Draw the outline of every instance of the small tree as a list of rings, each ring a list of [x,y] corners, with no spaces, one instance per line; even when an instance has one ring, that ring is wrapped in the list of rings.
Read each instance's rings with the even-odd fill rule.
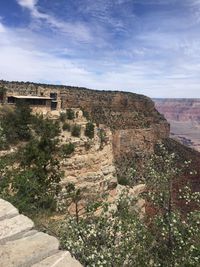
[[[90,118],[90,115],[88,111],[87,111],[82,108],[81,111],[82,109],[83,115],[86,119],[87,120],[91,119]]]
[[[38,128],[34,126],[35,130],[34,137],[23,147],[19,149],[16,153],[12,155],[13,163],[8,163],[7,168],[4,165],[4,171],[2,177],[3,182],[0,186],[4,187],[3,191],[8,193],[3,196],[18,207],[20,211],[31,213],[38,212],[40,209],[45,210],[55,210],[57,203],[57,197],[60,190],[60,181],[62,176],[62,172],[60,169],[60,162],[58,152],[58,140],[57,135],[58,133],[57,124],[51,121],[40,118],[36,118],[34,122],[38,121]]]
[[[100,128],[98,132],[98,134],[100,141],[100,149],[103,149],[104,144],[105,144],[107,139],[105,130],[101,128]]]
[[[60,114],[60,121],[64,123],[67,118],[67,114],[62,112]]]
[[[67,119],[72,120],[75,118],[75,114],[73,110],[72,109],[68,109],[66,110],[67,118]]]
[[[3,150],[8,148],[8,144],[6,138],[6,134],[5,136],[2,126],[1,128],[1,123],[0,126],[0,150]]]
[[[74,152],[75,148],[74,144],[73,143],[70,143],[62,145],[60,149],[61,151],[61,155],[65,157],[70,155]]]
[[[70,124],[65,122],[65,124],[64,122],[62,129],[63,127],[63,131],[70,131],[71,129],[71,128]]]
[[[80,137],[81,130],[81,126],[76,124],[72,127],[72,128],[71,132],[72,136],[76,137]]]
[[[30,124],[32,119],[31,110],[29,106],[24,102],[19,101],[16,105],[15,109],[7,109],[9,108],[2,109],[1,116],[1,126],[3,130],[3,134],[5,135],[7,142],[7,143],[11,144],[16,143],[19,141],[27,141],[30,139],[31,135],[30,128]]]
[[[95,138],[94,137],[94,124],[92,122],[88,122],[86,125],[85,134],[85,136],[89,137],[91,139]]]
[[[4,87],[0,86],[0,103],[4,103],[7,89]]]

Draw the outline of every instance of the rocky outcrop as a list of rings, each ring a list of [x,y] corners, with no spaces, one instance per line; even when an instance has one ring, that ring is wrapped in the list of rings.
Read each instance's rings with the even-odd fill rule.
[[[165,122],[161,122],[157,124],[152,124],[150,127],[146,128],[136,128],[121,130],[115,130],[113,133],[113,146],[114,154],[116,159],[124,155],[134,155],[134,153],[152,153],[154,149],[154,146],[158,141],[168,137],[169,133],[169,125]]]
[[[82,265],[76,260],[72,257],[68,251],[59,251],[59,241],[54,237],[44,233],[33,230],[34,224],[29,218],[19,214],[17,209],[8,202],[0,199],[0,267],[42,267],[46,266],[63,267],[81,267]]]
[[[69,131],[63,131],[61,135],[61,141],[63,144],[68,143],[74,144],[75,150],[72,154],[62,160],[61,165],[64,172],[64,179],[61,181],[64,186],[70,183],[72,183],[78,188],[82,189],[85,193],[88,192],[90,196],[95,195],[99,193],[103,193],[109,190],[109,188],[113,186],[113,182],[117,186],[117,179],[116,179],[114,162],[112,142],[112,134],[109,128],[108,128],[101,124],[97,128],[95,124],[94,138],[90,139],[84,135],[87,119],[83,118],[74,119],[74,123],[81,126],[81,137],[73,137]],[[100,129],[103,129],[106,134],[106,142],[102,143],[99,133]]]
[[[72,87],[68,86],[60,86],[40,84],[29,83],[9,82],[1,81],[0,86],[6,88],[8,92],[17,92],[20,94],[31,94],[36,95],[39,93],[46,94],[56,90],[60,99],[62,109],[71,108],[80,108],[88,112],[93,120],[97,124],[104,124],[112,130],[113,136],[113,149],[115,157],[120,157],[125,153],[129,152],[133,153],[137,149],[142,149],[143,152],[151,152],[155,142],[160,140],[169,136],[169,126],[164,117],[159,114],[155,108],[154,103],[151,99],[145,96],[127,92],[90,90],[85,88]]]

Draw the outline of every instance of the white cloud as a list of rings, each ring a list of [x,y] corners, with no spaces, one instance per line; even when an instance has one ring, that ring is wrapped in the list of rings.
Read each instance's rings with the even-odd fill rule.
[[[31,9],[29,10],[34,10],[35,8],[36,3],[37,5],[38,0],[17,0],[18,4],[23,7],[26,8]]]
[[[53,16],[46,13],[42,12],[39,11],[36,5],[38,2],[38,0],[16,0],[19,5],[23,7],[28,9],[31,13],[32,18],[35,20],[42,20],[49,26],[53,29],[58,29],[61,33],[66,34],[78,41],[89,42],[93,40],[93,38],[89,27],[82,23],[73,23],[62,21],[61,21]]]
[[[166,72],[165,66],[162,62],[146,61],[142,61],[133,63],[116,65],[114,64],[111,65],[99,75],[89,70],[87,64],[82,64],[76,59],[71,60],[62,58],[47,52],[42,52],[41,47],[28,46],[23,42],[23,38],[27,35],[25,31],[21,37],[18,33],[11,30],[7,33],[4,33],[4,39],[8,42],[5,44],[0,43],[0,79],[24,81],[55,83],[93,88],[97,89],[122,90],[145,94],[154,97],[200,97],[198,76],[199,64],[187,63],[183,64],[179,62],[175,64],[176,68],[171,70],[170,72]],[[34,38],[31,42],[34,43]],[[94,62],[90,64],[96,64]]]
[[[0,44],[0,79],[13,80],[23,81],[44,82],[44,81],[52,83],[69,84],[81,84],[85,86],[90,84],[93,75],[82,66],[76,62],[73,62],[73,60],[64,59],[49,52],[44,52],[44,47],[40,47],[40,43],[36,43],[36,39],[42,39],[42,37],[32,35],[26,30],[21,30],[21,31],[9,29],[1,33]],[[2,25],[3,29],[5,27]]]
[[[0,33],[2,33],[6,32],[6,29],[0,21]]]
[[[29,81],[38,82],[56,83],[100,89],[119,90],[131,91],[148,95],[154,97],[200,97],[200,90],[199,86],[200,82],[199,73],[200,66],[199,49],[200,39],[198,34],[193,35],[192,31],[187,34],[171,30],[167,31],[144,31],[140,34],[136,35],[129,39],[125,47],[120,48],[114,47],[112,41],[108,50],[108,45],[105,50],[101,49],[94,51],[93,43],[87,46],[83,53],[75,46],[70,46],[67,38],[60,38],[60,36],[52,38],[37,31],[34,33],[28,28],[24,29],[5,27],[0,21],[0,79]],[[21,6],[30,10],[33,21],[37,21],[42,22],[54,29],[59,29],[61,32],[78,40],[91,40],[91,31],[81,23],[69,23],[65,21],[61,21],[49,14],[40,12],[36,5],[36,1],[17,0],[21,2]],[[100,35],[104,37],[104,32]]]

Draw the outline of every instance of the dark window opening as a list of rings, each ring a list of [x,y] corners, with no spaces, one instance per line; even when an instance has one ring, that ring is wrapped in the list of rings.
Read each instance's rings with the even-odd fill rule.
[[[25,99],[25,102],[29,104],[29,105],[38,106],[45,106],[46,104],[46,100],[44,99]]]
[[[9,97],[7,98],[7,102],[10,104],[14,104],[15,102],[15,98],[11,96],[12,97]]]
[[[57,98],[57,93],[50,93],[50,98],[54,99],[55,101]]]
[[[57,108],[57,102],[52,101],[51,104],[51,110],[56,110]]]
[[[0,93],[0,103],[2,103],[4,99],[4,97],[3,93]]]

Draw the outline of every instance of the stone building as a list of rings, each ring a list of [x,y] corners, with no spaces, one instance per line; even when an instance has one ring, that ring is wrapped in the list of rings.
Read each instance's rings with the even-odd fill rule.
[[[7,90],[1,93],[0,91],[0,104],[4,104],[15,105],[17,102],[22,101],[26,103],[31,107],[33,111],[38,112],[46,112],[54,110],[60,110],[61,108],[61,100],[58,92],[54,90],[38,90],[30,92],[26,92],[14,91]]]

